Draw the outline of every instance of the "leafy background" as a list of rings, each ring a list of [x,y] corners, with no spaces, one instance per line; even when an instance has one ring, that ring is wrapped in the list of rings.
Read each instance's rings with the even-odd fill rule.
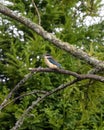
[[[104,84],[97,81],[88,80],[84,80],[69,87],[61,91],[54,94],[46,99],[35,108],[32,111],[25,120],[20,130],[48,130],[46,129],[55,130],[78,130],[76,129],[85,130],[104,130]],[[0,89],[0,101],[1,103],[6,96],[14,87],[25,75],[29,73],[28,68],[35,67],[46,67],[43,60],[42,55],[47,52],[51,53],[53,57],[62,64],[63,68],[69,70],[79,73],[83,74],[88,72],[92,67],[84,62],[79,60],[56,47],[36,34],[25,26],[12,19],[0,14],[0,22],[1,20],[0,29]],[[103,29],[104,25],[104,21],[103,20],[98,23],[93,24],[88,26],[84,24],[85,17],[88,16],[95,17],[99,16],[98,10],[101,6],[101,0],[87,0],[83,1],[75,0],[43,0],[36,0],[35,3],[37,7],[41,17],[41,26],[46,30],[51,33],[55,34],[58,38],[86,51],[90,56],[96,57],[100,60],[104,60],[104,33]],[[27,82],[22,85],[20,89],[16,91],[12,97],[12,99],[23,94],[27,92],[31,92],[35,89],[48,91],[52,89],[57,87],[62,84],[72,80],[74,77],[60,74],[52,73],[37,73],[32,76]],[[0,114],[0,126],[1,130],[6,130],[12,128],[17,120],[21,117],[21,115],[24,111],[33,101],[37,99],[37,94],[27,96],[23,97],[10,104],[3,109]],[[33,22],[38,23],[39,19],[38,19],[36,11],[30,0],[7,0],[13,3],[8,5],[9,8],[15,11],[32,20]],[[80,16],[81,12],[83,15],[82,19]]]

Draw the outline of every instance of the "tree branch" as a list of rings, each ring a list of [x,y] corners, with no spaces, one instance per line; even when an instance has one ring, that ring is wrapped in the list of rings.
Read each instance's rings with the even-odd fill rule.
[[[25,25],[29,28],[34,31],[45,39],[46,39],[52,43],[59,48],[60,48],[71,54],[79,59],[86,61],[86,62],[94,67],[101,68],[103,71],[104,69],[104,62],[97,59],[88,55],[88,54],[80,49],[78,49],[74,46],[69,43],[65,42],[63,42],[59,39],[54,36],[53,34],[49,33],[46,31],[40,26],[32,22],[28,19],[16,13],[8,8],[1,4],[0,5],[0,11],[1,13],[10,17],[20,22]]]
[[[81,80],[76,79],[72,81],[65,84],[63,84],[56,88],[48,92],[42,96],[37,99],[37,100],[32,102],[32,105],[27,108],[20,118],[15,124],[15,126],[10,130],[18,130],[21,126],[22,125],[25,118],[28,114],[30,111],[31,113],[31,109],[32,111],[36,105],[37,107],[37,104],[41,102],[47,97],[58,91],[59,91],[69,86],[70,86],[75,83]]]
[[[43,68],[30,68],[28,69],[32,72],[52,72],[59,73],[67,75],[71,75],[77,78],[82,80],[85,79],[91,79],[96,80],[102,82],[104,82],[104,77],[103,76],[99,76],[94,74],[78,74],[78,73],[67,70],[61,69],[57,69]]]
[[[104,70],[101,68],[96,68],[98,67],[95,68],[88,71],[88,74],[96,74],[100,72],[103,72]]]
[[[47,92],[48,91],[38,90],[34,90],[31,92],[25,93],[19,96],[8,102],[2,106],[2,109],[11,103],[21,98],[29,95],[35,94],[39,93],[37,94],[41,93],[39,94],[46,94]]]
[[[28,80],[26,79],[29,79],[33,74],[34,73],[30,73],[28,74],[15,86],[10,92],[1,104],[0,107],[0,112],[2,110],[4,106],[8,101],[11,97],[14,92],[24,83]]]
[[[37,14],[39,21],[39,25],[41,25],[41,19],[40,14],[36,5],[34,1],[35,0],[32,0],[32,3],[37,13]]]

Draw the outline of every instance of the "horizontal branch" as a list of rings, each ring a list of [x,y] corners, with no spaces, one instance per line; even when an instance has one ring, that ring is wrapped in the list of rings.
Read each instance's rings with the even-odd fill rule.
[[[59,73],[67,75],[71,75],[77,78],[82,80],[85,79],[91,79],[96,80],[102,82],[104,82],[104,77],[103,76],[99,76],[94,74],[78,74],[78,73],[67,70],[61,69],[57,69],[43,68],[30,68],[28,69],[32,72],[52,72]]]
[[[64,42],[57,38],[53,34],[49,33],[46,31],[40,26],[34,23],[30,20],[28,18],[24,17],[17,13],[13,11],[1,4],[0,5],[0,13],[1,13],[10,17],[20,22],[25,25],[29,28],[34,31],[45,39],[46,39],[52,43],[59,48],[60,48],[71,54],[76,57],[82,60],[86,61],[86,62],[94,67],[101,68],[103,71],[104,69],[104,62],[97,59],[88,55],[88,54],[80,49],[78,49],[74,46],[66,42]]]

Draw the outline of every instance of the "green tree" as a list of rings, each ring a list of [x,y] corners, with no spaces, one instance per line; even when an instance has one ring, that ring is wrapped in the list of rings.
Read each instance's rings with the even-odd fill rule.
[[[42,130],[46,129],[55,130],[75,130],[79,129],[84,130],[89,130],[93,129],[104,130],[104,120],[103,122],[104,110],[103,104],[104,96],[104,63],[102,62],[104,59],[103,33],[103,29],[104,21],[87,26],[84,22],[87,16],[91,16],[93,18],[98,16],[98,11],[101,6],[101,0],[87,0],[83,1],[73,0],[74,1],[66,0],[60,0],[62,1],[54,0],[43,0],[34,1],[26,0],[7,0],[13,4],[5,5],[9,7],[7,8],[0,3],[0,16],[1,20],[0,31],[0,96],[1,111],[0,116],[0,126],[1,130],[14,129],[27,130],[25,129],[34,130]],[[53,57],[62,64],[62,69],[56,70],[47,69],[43,59],[43,54],[48,52],[52,54]],[[5,10],[9,8],[18,14],[16,17],[12,15],[14,13]],[[18,15],[24,16],[24,18],[18,17]],[[35,68],[35,72],[33,73],[34,70],[28,68]],[[44,67],[43,72],[40,67]],[[33,25],[36,23],[35,30]],[[26,18],[30,19],[32,21],[28,21]],[[60,40],[56,39],[57,36]],[[41,24],[39,27],[37,24]],[[85,79],[82,77],[85,76]],[[45,30],[44,32],[43,27]],[[65,43],[61,42],[64,41]]]

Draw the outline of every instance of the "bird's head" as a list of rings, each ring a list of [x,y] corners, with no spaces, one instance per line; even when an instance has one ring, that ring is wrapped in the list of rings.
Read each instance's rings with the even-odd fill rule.
[[[53,57],[51,55],[47,53],[48,54],[44,54],[43,56],[44,58],[48,58]]]

